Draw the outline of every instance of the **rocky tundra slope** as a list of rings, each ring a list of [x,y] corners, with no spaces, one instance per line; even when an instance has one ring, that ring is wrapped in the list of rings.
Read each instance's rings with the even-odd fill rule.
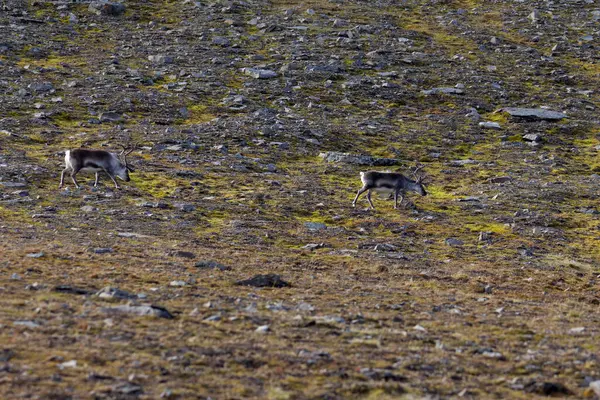
[[[598,398],[600,394],[600,116],[600,4],[596,1],[360,0],[126,1],[119,3],[6,0],[0,4],[0,397],[8,399],[258,398],[277,399],[409,398]],[[117,191],[105,175],[96,189],[91,175],[79,174],[82,189],[57,188],[65,149],[83,147],[118,151],[121,144],[139,145],[129,157],[137,172]],[[427,174],[429,196],[408,195],[399,211],[383,196],[374,199],[377,211],[367,210],[364,197],[354,209],[350,204],[360,185],[359,170],[407,171],[418,163]]]

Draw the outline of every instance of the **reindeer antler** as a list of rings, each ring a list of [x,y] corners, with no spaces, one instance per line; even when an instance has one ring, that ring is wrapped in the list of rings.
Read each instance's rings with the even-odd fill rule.
[[[415,166],[415,168],[413,172],[412,170],[412,174],[416,181],[420,183],[421,182],[425,179],[425,176],[423,175],[417,175],[417,172],[423,168],[424,166],[424,165],[417,163]]]
[[[119,146],[123,148],[123,149],[119,155],[121,156],[122,154],[123,158],[123,161],[125,165],[125,167],[133,171],[133,169],[130,165],[129,167],[126,157],[128,155],[132,152],[137,148],[137,144],[134,144],[130,150],[128,152],[126,147],[122,145]]]

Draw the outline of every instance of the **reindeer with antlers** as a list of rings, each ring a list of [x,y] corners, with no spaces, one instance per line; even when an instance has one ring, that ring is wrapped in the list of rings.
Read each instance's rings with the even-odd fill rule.
[[[422,196],[428,195],[422,183],[425,176],[418,176],[417,173],[423,166],[418,166],[413,172],[414,181],[399,173],[391,172],[380,172],[374,171],[360,172],[361,180],[363,184],[362,188],[358,190],[358,192],[352,204],[354,208],[360,195],[367,191],[367,199],[372,209],[376,209],[371,200],[371,190],[390,190],[393,192],[395,204],[394,209],[398,209],[398,196],[400,196],[400,204],[403,202],[405,191],[412,191],[417,193]]]
[[[94,186],[97,186],[99,178],[99,172],[105,172],[111,179],[118,190],[119,186],[115,178],[116,176],[126,182],[130,181],[129,171],[134,172],[134,170],[127,162],[126,156],[134,150],[135,146],[128,150],[122,145],[123,149],[119,155],[101,150],[95,150],[81,149],[67,150],[65,154],[65,168],[62,172],[59,188],[63,186],[65,173],[71,170],[71,177],[76,188],[80,188],[75,177],[79,171],[88,171],[95,172],[95,179]],[[123,162],[118,158],[122,156]]]

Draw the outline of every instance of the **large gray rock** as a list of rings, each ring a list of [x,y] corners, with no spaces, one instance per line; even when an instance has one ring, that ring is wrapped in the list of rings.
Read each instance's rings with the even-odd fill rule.
[[[519,108],[510,107],[497,110],[496,112],[504,112],[508,113],[511,117],[527,119],[538,120],[560,120],[568,117],[566,114],[559,112],[545,109],[541,108]]]
[[[380,158],[371,156],[359,155],[353,155],[348,153],[334,152],[325,152],[318,155],[322,158],[327,162],[338,163],[344,163],[358,165],[381,166],[387,166],[396,165],[400,163],[400,159],[384,158]]]

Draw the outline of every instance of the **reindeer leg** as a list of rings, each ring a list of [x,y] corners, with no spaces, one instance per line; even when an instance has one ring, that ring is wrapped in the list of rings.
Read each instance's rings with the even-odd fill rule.
[[[77,182],[75,177],[79,170],[73,169],[71,175],[72,180],[75,185],[77,189],[80,189],[80,187]]]
[[[371,207],[371,209],[375,210],[375,208],[371,200],[371,189],[369,189],[367,193],[367,199]]]
[[[97,171],[95,174],[95,178],[94,187],[98,187],[97,186],[99,179],[99,174]]]
[[[63,188],[62,187],[64,183],[64,176],[66,172],[70,170],[70,168],[66,168],[62,171],[61,175],[60,184],[59,183],[59,188]]]
[[[358,190],[357,194],[353,202],[352,201],[352,206],[355,207],[356,205],[357,199],[358,201],[359,196],[367,190],[366,187],[363,186],[362,188]]]
[[[394,209],[397,209],[398,207],[398,200],[399,190],[394,190],[394,200],[395,204],[394,205]]]
[[[104,171],[111,179],[115,185],[116,189],[120,189],[119,185],[118,184],[113,175],[111,175],[105,168]]]

